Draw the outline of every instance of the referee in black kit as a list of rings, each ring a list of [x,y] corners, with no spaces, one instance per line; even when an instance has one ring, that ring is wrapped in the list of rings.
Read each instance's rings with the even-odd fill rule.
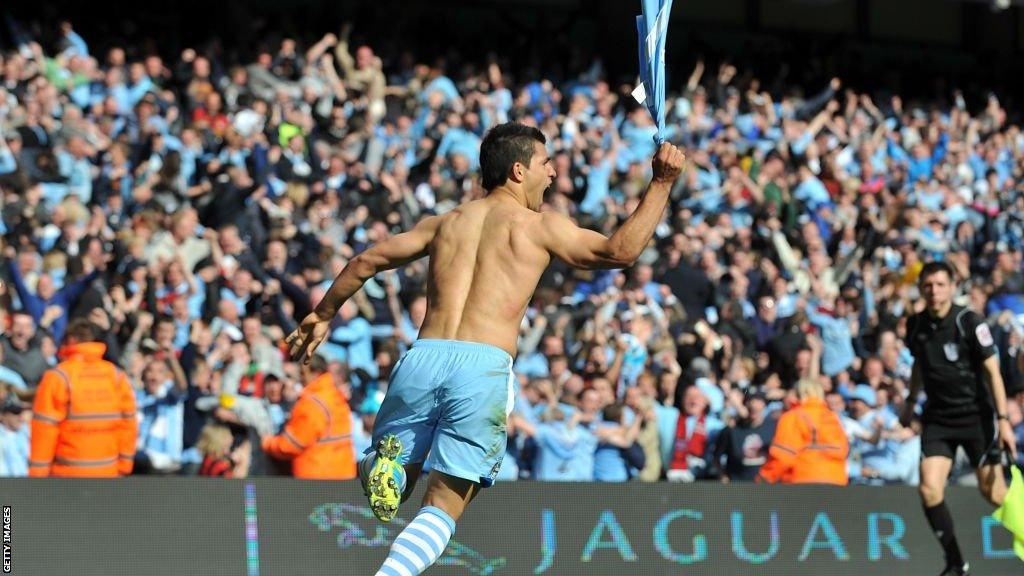
[[[1007,490],[1000,461],[1003,448],[1017,460],[1014,434],[1006,414],[1007,400],[992,335],[988,326],[977,313],[952,303],[954,288],[954,271],[947,263],[933,262],[924,266],[919,276],[919,287],[927,309],[908,318],[906,342],[915,359],[911,380],[911,391],[899,420],[907,427],[912,419],[917,397],[923,385],[927,398],[922,417],[920,484],[919,489],[927,520],[945,551],[946,567],[940,576],[958,576],[969,574],[969,566],[964,560],[955,537],[952,515],[944,502],[944,493],[957,448],[962,447],[976,472],[981,493],[992,505],[1001,506]]]

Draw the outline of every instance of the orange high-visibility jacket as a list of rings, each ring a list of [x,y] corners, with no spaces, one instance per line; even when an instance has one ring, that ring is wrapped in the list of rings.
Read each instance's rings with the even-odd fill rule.
[[[106,344],[90,342],[63,347],[59,353],[63,361],[54,368],[45,372],[38,387],[33,406],[29,475],[35,477],[114,477],[131,474],[137,435],[135,394],[125,374],[113,364],[102,359]]]
[[[815,483],[844,485],[849,484],[846,460],[849,450],[849,444],[838,415],[831,411],[821,399],[811,397],[804,400],[796,407],[783,414],[778,423],[767,461],[760,470],[757,481],[773,483]]]
[[[351,435],[351,413],[347,400],[335,384],[330,374],[323,374],[306,386],[292,410],[291,418],[280,435],[265,438],[262,443],[263,451],[276,458],[293,461],[293,476],[297,478],[318,479],[350,479],[356,476],[355,456]]]

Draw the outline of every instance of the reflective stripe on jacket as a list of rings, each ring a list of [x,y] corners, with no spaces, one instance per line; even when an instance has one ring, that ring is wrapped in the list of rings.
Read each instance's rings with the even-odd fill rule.
[[[848,484],[846,459],[849,452],[849,445],[839,417],[827,407],[823,400],[811,397],[804,400],[796,407],[783,414],[778,423],[767,461],[760,470],[757,481],[773,483],[815,483],[844,485]]]
[[[33,405],[29,475],[36,477],[114,477],[130,474],[133,466],[137,429],[135,394],[125,374],[113,364],[102,359],[106,344],[90,342],[64,347],[61,351],[62,362],[55,368],[45,372],[40,382]]]
[[[347,400],[335,384],[330,374],[323,374],[306,386],[292,410],[291,417],[280,435],[266,438],[262,443],[263,450],[273,457],[293,461],[293,477],[312,479],[350,479],[356,476],[355,456],[351,435],[351,415]]]

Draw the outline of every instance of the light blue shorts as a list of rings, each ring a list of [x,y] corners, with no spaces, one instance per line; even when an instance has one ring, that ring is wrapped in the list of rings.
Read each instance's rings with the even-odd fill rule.
[[[423,463],[430,452],[432,469],[490,487],[498,473],[507,447],[507,419],[512,410],[518,384],[512,373],[512,359],[508,353],[497,347],[485,344],[451,340],[419,339],[394,367],[385,399],[377,415],[373,432],[373,447],[385,435],[396,434],[403,444],[402,464]]]

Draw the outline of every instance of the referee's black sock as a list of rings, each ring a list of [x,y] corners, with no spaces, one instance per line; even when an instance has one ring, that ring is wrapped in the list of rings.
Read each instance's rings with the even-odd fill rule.
[[[947,565],[962,567],[964,562],[961,552],[955,537],[953,521],[947,506],[944,501],[932,507],[925,506],[924,510],[928,521],[934,533],[944,549]]]

